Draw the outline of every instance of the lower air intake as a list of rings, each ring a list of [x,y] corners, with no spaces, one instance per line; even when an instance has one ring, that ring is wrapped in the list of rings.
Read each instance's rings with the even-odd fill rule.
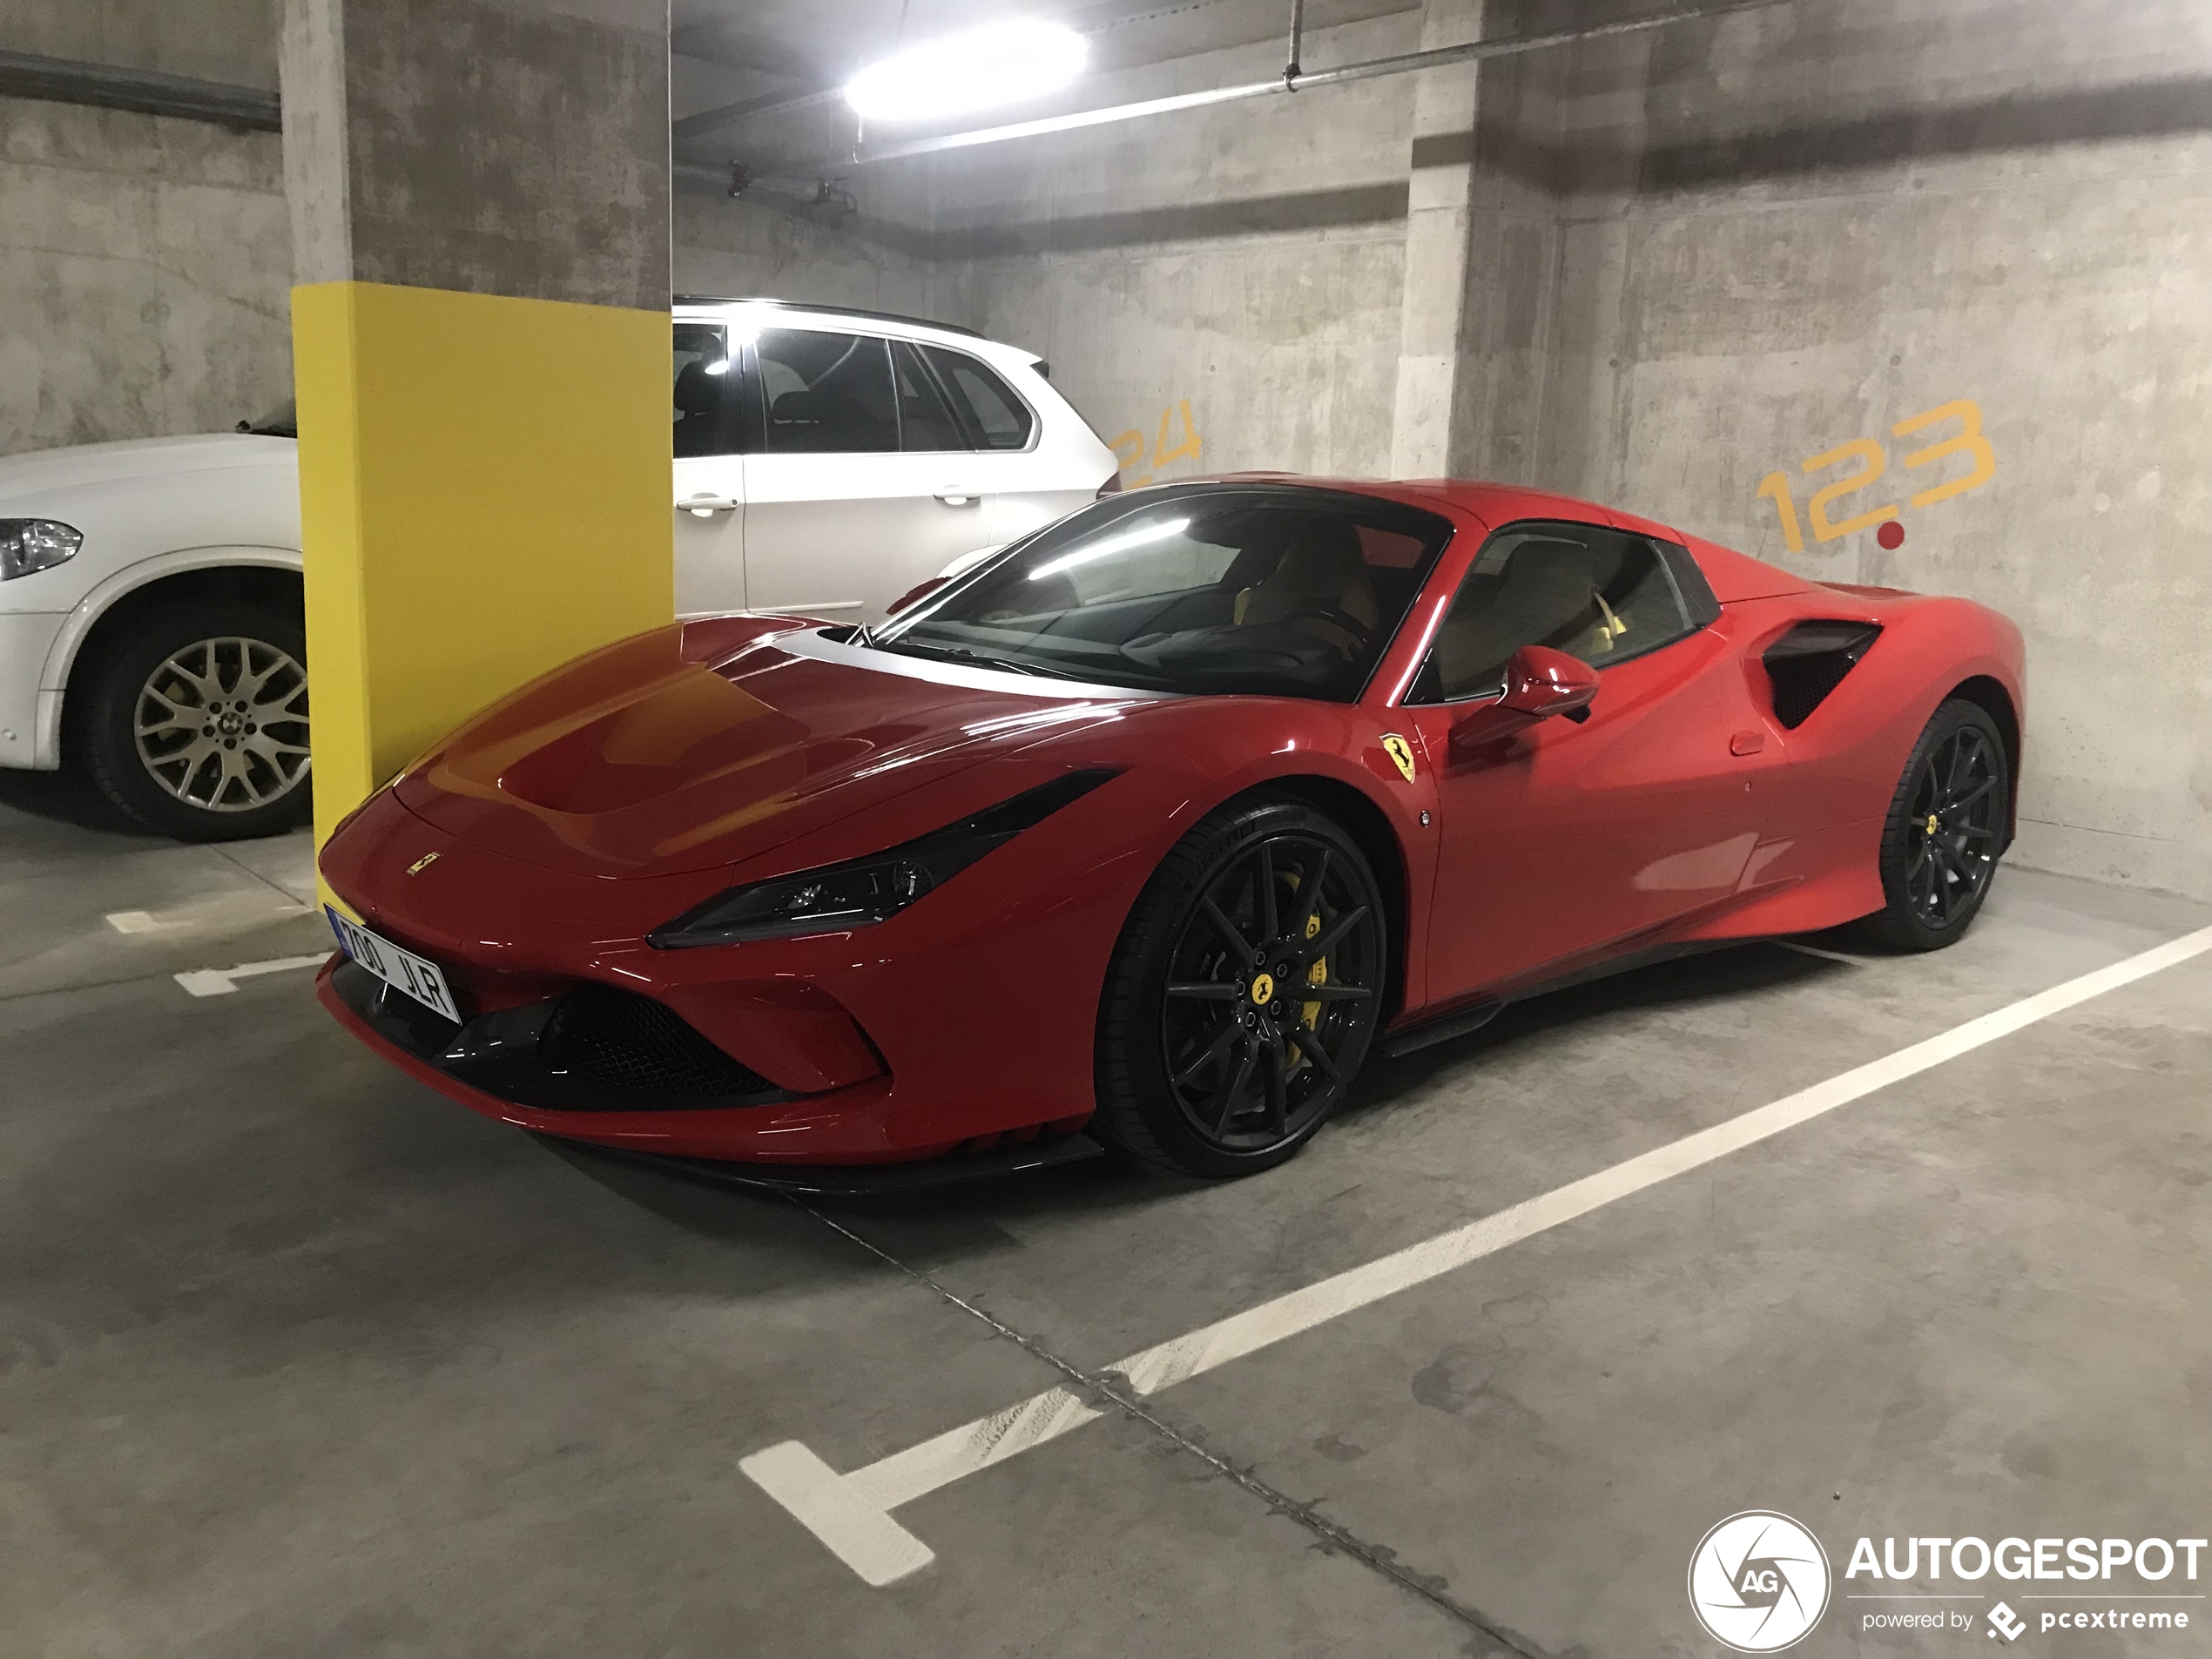
[[[584,984],[564,996],[547,1030],[544,1049],[560,1069],[609,1087],[671,1095],[713,1097],[745,1096],[774,1091],[774,1085],[723,1051],[665,1005],[649,998],[610,987]]]
[[[1882,631],[1878,626],[1863,623],[1817,621],[1797,624],[1767,650],[1762,659],[1770,678],[1776,718],[1787,729],[1801,725],[1851,671]]]

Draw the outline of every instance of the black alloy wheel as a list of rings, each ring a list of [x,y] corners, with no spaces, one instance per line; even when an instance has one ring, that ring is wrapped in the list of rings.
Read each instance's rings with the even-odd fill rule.
[[[1263,799],[1229,806],[1204,819],[1169,854],[1135,907],[1109,970],[1099,1025],[1097,1083],[1101,1136],[1141,1158],[1200,1176],[1252,1174],[1292,1157],[1344,1099],[1377,1028],[1386,978],[1386,925],[1375,879],[1358,846],[1334,821],[1299,802]]]
[[[2010,767],[2004,743],[1989,713],[1976,703],[1955,698],[1942,705],[1917,743],[1893,798],[1882,842],[1881,873],[1887,905],[1869,921],[1877,936],[1902,949],[1927,950],[1944,948],[1962,936],[1985,900],[2006,843],[2011,799]]]

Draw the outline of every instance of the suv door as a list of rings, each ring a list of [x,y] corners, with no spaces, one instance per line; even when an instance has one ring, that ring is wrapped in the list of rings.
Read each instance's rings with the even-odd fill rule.
[[[687,617],[743,610],[747,602],[743,543],[744,464],[738,452],[735,388],[741,377],[724,327],[679,321],[674,325],[672,368],[675,591],[678,616]]]
[[[745,462],[745,551],[748,608],[757,612],[780,611],[866,622],[881,620],[888,604],[963,554],[993,544],[989,492],[974,477],[976,459],[965,429],[921,359],[905,343],[842,331],[782,326],[760,331],[754,344],[763,442]]]
[[[1060,465],[1039,463],[1043,418],[1002,374],[973,354],[941,344],[921,344],[908,347],[933,375],[974,454],[972,475],[988,496],[990,544],[1008,543],[1096,499],[1096,484],[1085,478],[1071,489]]]
[[[1436,773],[1440,836],[1430,935],[1429,987],[1437,1001],[1562,973],[1735,893],[1757,838],[1764,806],[1757,783],[1774,758],[1742,735],[1764,730],[1738,654],[1704,626],[1716,610],[1687,555],[1638,535],[1584,523],[1521,523],[1494,532],[1477,555],[1435,639],[1405,710]],[[1601,690],[1584,718],[1553,718],[1473,753],[1453,754],[1450,730],[1501,689],[1506,658],[1527,644],[1564,651],[1600,671]]]

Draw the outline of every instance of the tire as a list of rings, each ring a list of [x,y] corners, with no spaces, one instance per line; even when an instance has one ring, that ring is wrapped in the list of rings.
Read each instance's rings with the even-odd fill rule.
[[[77,671],[68,703],[73,739],[96,786],[122,813],[147,827],[187,842],[212,842],[274,834],[307,822],[312,810],[304,628],[299,617],[252,601],[206,597],[187,600],[125,622]]]
[[[1880,872],[1886,905],[1863,924],[1871,936],[1898,949],[1918,952],[1944,948],[1963,937],[1986,898],[2005,846],[2013,784],[2004,740],[1989,712],[1974,702],[1955,698],[1941,705],[1914,745],[1891,803],[1881,840]]]
[[[1359,1069],[1379,1019],[1388,960],[1388,925],[1376,879],[1356,842],[1334,821],[1297,799],[1261,796],[1221,808],[1200,822],[1169,853],[1136,902],[1109,967],[1096,1031],[1095,1135],[1143,1162],[1206,1177],[1238,1177],[1272,1168],[1297,1154],[1341,1102]],[[1309,995],[1276,994],[1286,980]]]

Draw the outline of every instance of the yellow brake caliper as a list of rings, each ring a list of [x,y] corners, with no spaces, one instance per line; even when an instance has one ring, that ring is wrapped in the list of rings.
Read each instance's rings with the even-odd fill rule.
[[[1307,1001],[1301,1005],[1302,1022],[1309,1030],[1316,1028],[1322,1005],[1319,1001]],[[1325,957],[1316,961],[1306,974],[1306,983],[1316,985],[1327,983],[1328,966]],[[1312,939],[1318,934],[1322,924],[1317,913],[1307,919],[1305,930],[1305,938]]]

